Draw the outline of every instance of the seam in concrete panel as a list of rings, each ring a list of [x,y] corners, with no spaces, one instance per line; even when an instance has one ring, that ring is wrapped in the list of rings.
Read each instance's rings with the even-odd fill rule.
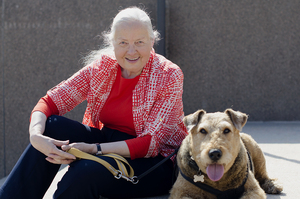
[[[4,175],[6,175],[6,157],[5,134],[5,83],[4,76],[5,78],[4,71],[5,73],[4,66],[4,25],[5,7],[5,0],[2,0],[2,14],[1,19],[2,23],[1,30],[1,41],[2,39],[1,48],[1,56],[2,74],[2,98],[3,102],[2,104],[3,116],[2,114],[3,120],[3,157],[3,165]]]

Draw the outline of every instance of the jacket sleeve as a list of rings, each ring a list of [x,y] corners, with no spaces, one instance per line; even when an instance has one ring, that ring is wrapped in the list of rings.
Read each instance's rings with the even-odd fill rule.
[[[59,115],[63,115],[68,112],[72,110],[74,108],[79,104],[85,100],[89,90],[90,85],[89,80],[90,82],[90,74],[91,66],[86,66],[80,70],[68,79],[67,80],[62,82],[47,92],[48,95],[56,105],[59,112]]]
[[[53,102],[51,98],[47,95],[46,95],[40,99],[34,108],[31,113],[30,120],[31,122],[31,117],[33,112],[38,111],[42,112],[43,113],[48,117],[55,114],[56,115],[58,114],[58,110],[56,106]]]
[[[183,140],[187,134],[187,131],[183,123],[183,118],[184,116],[182,99],[183,87],[183,73],[179,68],[172,72],[165,80],[160,92],[151,109],[150,114],[146,123],[145,127],[144,132],[151,132],[152,137],[149,149],[146,157],[153,157],[158,155],[159,153],[166,157],[167,156],[174,151],[174,149],[178,148]]]

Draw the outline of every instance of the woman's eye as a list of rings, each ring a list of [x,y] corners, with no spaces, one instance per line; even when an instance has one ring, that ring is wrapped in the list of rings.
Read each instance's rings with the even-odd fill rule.
[[[204,134],[207,134],[207,131],[205,129],[201,129],[200,132],[200,133]]]
[[[143,45],[145,43],[142,41],[138,41],[137,40],[136,45]]]
[[[123,41],[119,43],[121,44],[120,45],[124,46],[124,45],[128,44],[127,43]]]
[[[231,133],[230,132],[230,131],[227,127],[223,132],[225,134]]]

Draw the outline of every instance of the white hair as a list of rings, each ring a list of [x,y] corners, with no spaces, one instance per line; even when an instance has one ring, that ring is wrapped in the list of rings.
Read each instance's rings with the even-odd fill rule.
[[[137,7],[130,7],[120,11],[115,17],[112,22],[110,30],[102,33],[104,45],[98,50],[92,51],[83,59],[84,64],[89,64],[96,60],[100,58],[102,54],[107,54],[114,55],[114,49],[113,44],[116,28],[116,26],[122,23],[140,22],[145,25],[148,31],[150,39],[155,43],[159,41],[160,37],[160,36],[159,32],[153,29],[150,17],[149,16],[145,11]]]

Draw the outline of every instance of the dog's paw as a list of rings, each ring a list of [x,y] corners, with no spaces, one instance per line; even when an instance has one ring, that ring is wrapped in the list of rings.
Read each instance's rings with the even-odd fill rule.
[[[261,187],[266,193],[271,194],[278,194],[282,192],[283,188],[283,186],[279,183],[277,179],[267,179],[261,186]]]

